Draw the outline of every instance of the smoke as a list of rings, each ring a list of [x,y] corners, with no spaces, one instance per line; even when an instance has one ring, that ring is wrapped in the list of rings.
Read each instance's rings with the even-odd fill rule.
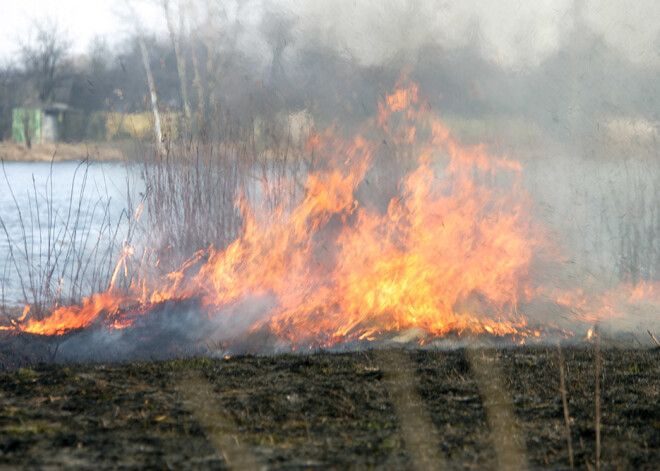
[[[102,362],[157,361],[199,355],[223,356],[227,354],[250,353],[260,353],[290,351],[290,345],[281,341],[266,329],[250,332],[253,325],[263,318],[273,305],[273,300],[266,296],[245,299],[235,305],[226,307],[211,318],[195,299],[182,300],[151,306],[148,313],[136,316],[134,324],[124,329],[109,329],[100,323],[62,335],[39,339],[27,337],[12,340],[16,343],[24,342],[33,355],[32,362],[53,361],[66,363],[77,362]],[[11,360],[11,352],[5,352],[5,356]],[[17,352],[25,350],[25,346],[19,346]],[[12,345],[5,345],[9,351]],[[10,361],[3,366],[9,366]]]
[[[477,1],[451,2],[419,0],[415,1],[393,0],[385,2],[355,2],[344,0],[330,3],[292,2],[293,13],[299,18],[301,38],[318,38],[320,42],[334,46],[339,51],[344,51],[365,66],[381,65],[394,59],[414,60],[423,46],[436,45],[446,50],[456,50],[471,46],[476,47],[485,59],[506,68],[534,67],[558,48],[570,27],[570,1],[535,3],[508,1],[494,3]]]
[[[660,5],[656,2],[645,0],[628,5],[624,5],[617,2],[604,2],[596,0],[588,0],[585,6],[586,13],[585,18],[587,25],[602,36],[607,44],[619,52],[628,60],[639,66],[656,70],[660,65],[660,54],[658,46],[660,39],[660,27],[656,19],[660,13]]]
[[[238,108],[257,125],[274,118],[291,122],[296,115],[320,129],[336,125],[338,134],[355,134],[358,124],[373,119],[384,96],[404,71],[417,85],[426,107],[437,113],[461,145],[485,143],[495,157],[505,155],[521,164],[524,187],[533,199],[534,217],[543,223],[552,245],[546,260],[533,267],[533,280],[549,292],[582,289],[571,305],[547,301],[519,306],[529,320],[570,328],[605,319],[602,332],[639,334],[656,324],[657,295],[631,292],[660,281],[660,175],[656,155],[660,118],[657,81],[660,7],[648,0],[629,5],[591,0],[565,0],[550,2],[427,1],[417,0],[307,2],[266,0],[259,2],[196,2],[186,14],[189,24],[187,38],[200,56],[187,57],[187,64],[200,63],[200,83],[211,105],[215,99],[230,108]],[[277,302],[269,295],[247,297],[206,319],[195,301],[164,303],[129,330],[96,329],[72,334],[60,343],[58,356],[63,359],[89,358],[90,351],[105,359],[152,359],[157,351],[165,357],[201,352],[279,351],[288,347],[266,329],[254,331]],[[354,192],[358,205],[383,215],[401,193],[401,181],[410,170],[409,160],[396,160],[393,137],[374,133],[378,148],[372,165]],[[467,312],[487,308],[489,304],[471,292],[456,305]],[[331,239],[338,217],[320,235]],[[169,80],[169,95],[176,96],[176,80]],[[331,263],[334,252],[314,261]],[[508,182],[496,182],[491,185],[505,187]],[[586,298],[589,310],[579,304]],[[193,251],[206,247],[185,247]]]
[[[326,124],[336,120],[354,124],[373,114],[380,94],[390,88],[404,68],[433,106],[443,114],[483,118],[497,116],[491,123],[518,118],[528,123],[519,132],[529,132],[533,124],[554,139],[581,145],[604,140],[610,121],[621,117],[647,120],[653,127],[659,118],[655,76],[660,62],[658,43],[660,27],[654,20],[659,7],[652,1],[645,0],[630,7],[614,1],[570,0],[531,3],[508,0],[502,2],[419,0],[300,2],[289,0],[263,0],[243,2],[170,2],[173,13],[184,17],[179,35],[197,48],[197,57],[185,57],[189,68],[197,59],[200,71],[189,71],[189,90],[193,90],[193,75],[200,73],[199,82],[208,94],[232,109],[250,108],[241,116],[307,109]],[[157,85],[162,96],[177,96],[176,89],[162,90],[177,83],[170,78]],[[518,147],[520,135],[501,137],[515,142],[506,144]]]
[[[406,1],[402,0],[355,2],[348,0],[340,0],[332,3],[314,2],[271,2],[270,9],[287,11],[298,19],[300,46],[311,39],[349,54],[365,65],[379,65],[395,58],[415,56],[423,46],[431,44],[439,46],[446,50],[459,50],[469,46],[477,48],[484,59],[504,68],[515,69],[538,67],[545,59],[563,49],[569,50],[576,45],[570,43],[570,34],[575,27],[587,27],[603,38],[606,44],[624,55],[625,59],[644,66],[656,68],[660,65],[657,46],[660,33],[660,27],[655,19],[660,13],[658,4],[650,0],[641,1],[629,6],[614,1],[582,0],[567,0],[530,3],[508,0],[495,3],[478,0],[457,1],[425,0]]]
[[[617,3],[586,0],[564,0],[552,2],[415,1],[359,2],[340,0],[332,2],[265,1],[261,2],[224,2],[210,21],[209,33],[223,55],[246,60],[242,67],[228,61],[222,70],[224,77],[237,76],[230,91],[239,107],[248,94],[258,104],[250,111],[265,115],[268,111],[258,101],[267,102],[283,117],[304,113],[321,127],[338,123],[351,135],[358,124],[374,116],[384,93],[388,91],[403,71],[420,86],[420,94],[463,144],[487,143],[494,155],[506,155],[522,163],[525,186],[534,199],[535,216],[545,224],[554,245],[554,263],[537,267],[534,276],[545,286],[565,287],[584,286],[586,293],[616,291],[618,284],[660,281],[660,243],[656,237],[660,224],[654,208],[660,206],[658,168],[653,159],[659,123],[656,77],[660,63],[657,48],[660,26],[652,20],[659,7],[647,0],[630,8]],[[411,169],[391,160],[392,144],[386,137],[356,194],[359,204],[385,213],[392,198],[399,194],[401,178]],[[234,309],[242,315],[230,317],[234,323],[218,327],[214,334],[217,339],[234,338],[256,321],[270,300],[250,300]],[[618,301],[617,309],[627,315],[609,323],[616,333],[649,321],[648,309]],[[562,307],[541,306],[535,312],[546,321],[576,315]],[[253,95],[248,75],[263,84],[262,95]]]

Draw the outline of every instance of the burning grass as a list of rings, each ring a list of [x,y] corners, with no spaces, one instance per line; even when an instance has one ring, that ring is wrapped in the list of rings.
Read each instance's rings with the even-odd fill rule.
[[[432,351],[433,346],[462,345],[485,339],[507,345],[571,338],[579,342],[596,323],[614,338],[631,327],[632,312],[640,322],[652,319],[660,303],[660,289],[654,280],[625,280],[612,288],[538,275],[562,272],[562,249],[535,215],[533,198],[522,184],[522,164],[490,153],[484,146],[462,146],[418,98],[417,87],[402,80],[380,105],[379,115],[348,139],[335,129],[315,133],[291,155],[288,144],[273,142],[265,151],[245,137],[216,144],[182,142],[142,162],[145,190],[130,223],[140,224],[117,250],[117,264],[107,264],[104,289],[81,294],[73,303],[59,303],[47,269],[47,296],[32,298],[56,300],[37,315],[28,309],[11,316],[1,328],[0,351],[3,369],[0,398],[7,406],[0,425],[6,433],[0,448],[10,466],[98,465],[136,467],[223,467],[241,454],[270,467],[377,467],[397,469],[444,463],[453,468],[496,468],[526,461],[533,467],[565,467],[570,464],[568,440],[578,466],[596,465],[596,441],[604,466],[645,467],[657,460],[660,447],[655,399],[658,389],[654,351],[603,349],[600,382],[595,383],[591,349],[572,347],[565,352],[566,368],[558,368],[556,348]],[[227,360],[199,359],[111,366],[102,363],[250,353],[315,352],[330,348],[351,353],[233,357]],[[392,338],[427,351],[376,353],[359,349],[387,345]],[[101,362],[99,366],[71,366],[80,362]]]
[[[26,315],[10,318],[2,330],[50,335],[101,325],[108,330],[132,328],[141,317],[160,312],[163,303],[192,303],[200,325],[206,323],[198,341],[230,343],[264,329],[285,343],[305,348],[389,337],[391,332],[419,329],[425,337],[488,334],[521,342],[555,333],[562,337],[581,335],[598,322],[630,324],[630,312],[640,312],[646,320],[660,304],[660,290],[656,281],[625,281],[611,289],[565,282],[562,275],[545,283],[539,272],[561,273],[562,248],[542,222],[535,218],[533,197],[522,184],[523,167],[519,162],[489,153],[484,145],[463,146],[419,98],[417,86],[402,78],[379,105],[379,114],[350,138],[333,129],[312,133],[304,146],[296,149],[273,137],[264,150],[251,134],[234,138],[238,132],[228,128],[226,139],[215,144],[181,140],[152,155],[139,166],[146,186],[128,227],[130,234],[116,251],[117,263],[94,283],[106,288],[79,295],[78,302],[59,302],[61,280],[55,290],[50,265],[30,279],[32,297],[25,295]],[[23,257],[29,266],[33,258],[24,243]],[[46,293],[39,291],[43,279]]]
[[[118,365],[33,365],[0,375],[0,464],[7,467],[140,468],[217,469],[237,465],[233,448],[240,444],[242,454],[269,470],[305,467],[399,469],[410,468],[418,457],[410,452],[423,453],[450,469],[499,469],[499,440],[488,417],[494,399],[488,396],[489,387],[475,369],[474,358],[501,371],[496,379],[515,426],[507,438],[515,442],[532,468],[569,468],[557,348],[521,348],[493,350],[409,351],[394,350],[264,356],[239,356],[224,360],[204,358]],[[601,413],[602,467],[634,470],[654,468],[660,458],[658,352],[610,347],[601,349]],[[571,436],[576,466],[583,468],[595,465],[595,399],[594,350],[590,347],[563,348]],[[427,428],[424,441],[409,435],[410,414],[419,416]],[[398,372],[391,364],[407,365],[408,369]],[[209,417],[221,420],[216,427],[209,424]]]
[[[245,146],[223,147],[212,162],[190,146],[187,159],[167,152],[144,164],[148,220],[147,243],[158,241],[155,248],[144,247],[140,259],[130,241],[126,243],[106,291],[85,297],[79,304],[55,307],[45,319],[15,320],[13,329],[49,335],[87,326],[107,316],[118,318],[114,326],[125,327],[133,321],[123,316],[125,304],[141,306],[129,314],[148,311],[150,306],[167,300],[198,299],[205,314],[223,326],[241,323],[247,332],[267,328],[284,340],[296,343],[327,344],[374,338],[384,332],[418,328],[433,336],[456,332],[527,336],[534,334],[519,306],[538,294],[529,273],[547,241],[532,217],[530,196],[520,185],[521,167],[517,162],[490,155],[483,146],[459,146],[443,123],[420,102],[417,86],[402,79],[380,105],[377,119],[367,123],[364,134],[375,134],[379,138],[370,140],[359,134],[346,139],[331,130],[313,135],[306,144],[316,168],[307,168],[301,180],[297,169],[290,169],[286,152],[262,161],[239,157],[252,154]],[[263,176],[263,189],[259,194],[243,180],[247,174],[274,160],[279,163]],[[235,207],[222,199],[236,192]],[[278,169],[285,169],[272,181],[267,177]],[[217,232],[207,230],[210,217]]]

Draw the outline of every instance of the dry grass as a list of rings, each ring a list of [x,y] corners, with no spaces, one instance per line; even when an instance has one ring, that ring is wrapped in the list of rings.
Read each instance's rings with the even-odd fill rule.
[[[83,160],[88,158],[97,161],[123,161],[125,156],[121,143],[88,142],[64,143],[49,143],[33,144],[30,150],[24,144],[6,141],[0,142],[0,158],[7,161],[41,162]]]
[[[467,356],[483,402],[491,435],[491,440],[497,456],[498,469],[505,470],[524,470],[529,468],[524,447],[525,438],[521,431],[516,419],[508,389],[505,384],[503,375],[500,369],[497,352],[471,345],[467,350]]]
[[[445,457],[439,452],[438,431],[431,421],[423,400],[420,395],[415,374],[415,366],[410,359],[408,351],[402,350],[376,350],[376,357],[378,366],[383,373],[383,383],[387,390],[389,399],[393,406],[396,416],[401,428],[401,433],[405,443],[405,448],[411,460],[413,469],[417,471],[439,469],[446,469]]]
[[[201,139],[189,130],[184,130],[177,139],[166,142],[164,155],[154,150],[143,152],[139,165],[146,189],[145,199],[146,230],[142,239],[149,250],[154,250],[160,260],[160,269],[173,270],[199,250],[206,250],[212,245],[216,248],[223,248],[239,236],[242,225],[242,218],[236,203],[239,197],[258,208],[270,209],[295,202],[302,187],[298,182],[300,166],[305,163],[304,144],[294,145],[284,130],[275,128],[257,139],[250,127],[237,127],[230,122],[221,123],[212,142]]]
[[[567,391],[565,381],[564,362],[561,348],[561,344],[558,343],[558,357],[560,377],[560,390],[562,398],[562,403],[565,425],[570,468],[574,470],[574,458],[571,435],[570,424],[570,417],[568,408]]]
[[[595,349],[595,420],[596,458],[595,456],[596,464],[596,470],[600,471],[601,467],[601,419],[600,386],[600,337],[598,334],[598,329],[596,326]]]
[[[0,215],[0,234],[4,234],[10,250],[5,277],[15,276],[21,289],[22,299],[2,299],[2,305],[18,302],[32,306],[32,314],[40,317],[59,304],[79,303],[84,297],[108,289],[119,250],[124,246],[136,246],[136,253],[152,254],[149,258],[137,257],[116,286],[126,289],[137,277],[154,276],[176,269],[195,252],[211,247],[222,248],[237,237],[242,225],[242,218],[235,204],[240,194],[248,200],[271,209],[294,200],[301,186],[296,184],[303,155],[304,143],[293,144],[285,130],[273,128],[256,140],[252,130],[228,121],[220,126],[210,142],[188,129],[166,143],[163,154],[138,141],[95,144],[40,144],[28,150],[22,145],[5,143],[0,146],[0,157],[9,160],[40,161],[84,160],[76,177],[84,182],[80,194],[70,195],[68,208],[54,208],[51,187],[29,189],[34,196],[25,208],[14,197],[14,207],[8,209],[19,214],[22,237],[15,240],[6,229]],[[126,182],[126,209],[118,223],[129,228],[120,232],[117,227],[109,227],[108,198],[89,199],[84,188],[87,176],[86,167],[91,160],[118,160],[130,161],[128,174],[139,172],[144,190],[136,188],[129,175]],[[101,219],[112,238],[110,249],[103,252],[100,244],[90,234],[91,217]],[[69,289],[65,296],[60,291],[58,283],[63,278]],[[92,273],[91,269],[100,259],[105,271]],[[143,218],[139,222],[136,211],[139,203],[144,203]],[[39,219],[40,208],[47,208],[48,220]],[[35,245],[26,241],[47,234]],[[151,273],[155,261],[159,268]],[[139,155],[139,159],[130,158],[130,154]]]
[[[174,375],[174,388],[181,398],[182,404],[193,416],[199,423],[203,430],[206,437],[218,454],[227,464],[231,469],[248,471],[258,469],[257,461],[250,449],[241,442],[241,434],[229,413],[223,407],[211,383],[198,371],[192,370],[179,375]]]

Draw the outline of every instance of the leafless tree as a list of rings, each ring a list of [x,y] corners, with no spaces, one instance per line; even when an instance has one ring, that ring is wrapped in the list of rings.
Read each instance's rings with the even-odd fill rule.
[[[162,155],[165,151],[163,141],[163,136],[161,127],[160,114],[158,107],[158,98],[150,63],[149,53],[140,23],[139,24],[138,16],[130,0],[125,0],[126,11],[123,16],[128,23],[133,25],[135,29],[135,34],[138,41],[147,78],[147,83],[149,88],[151,107],[154,118],[154,135],[158,152]]]
[[[191,115],[187,89],[187,75],[186,58],[185,53],[182,49],[182,37],[185,33],[184,28],[185,22],[184,15],[185,9],[180,1],[178,10],[179,20],[178,32],[175,25],[169,0],[162,0],[162,4],[166,17],[168,29],[172,42],[175,53],[178,74],[180,82],[184,111],[186,119],[189,119]]]
[[[22,62],[28,79],[33,85],[40,103],[48,104],[53,101],[55,92],[60,81],[60,65],[69,52],[71,44],[66,35],[58,26],[57,22],[50,20],[33,23],[33,31],[21,45],[20,49]]]

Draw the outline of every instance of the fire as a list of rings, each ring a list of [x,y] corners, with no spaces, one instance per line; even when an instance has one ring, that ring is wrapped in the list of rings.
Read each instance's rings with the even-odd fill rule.
[[[611,289],[603,291],[595,289],[578,288],[573,291],[557,291],[553,292],[556,303],[570,309],[573,313],[576,320],[591,324],[596,324],[603,321],[624,320],[630,310],[656,312],[660,304],[660,283],[656,282],[640,281],[636,283],[624,282]]]
[[[31,310],[31,306],[27,305],[24,308],[22,315],[17,319],[17,322],[22,322],[24,321]]]
[[[581,291],[550,291],[534,286],[529,273],[539,250],[548,244],[542,227],[533,220],[532,199],[521,186],[522,165],[506,158],[490,155],[485,146],[464,146],[454,139],[449,129],[419,101],[417,86],[402,79],[380,104],[376,135],[382,136],[371,141],[359,135],[347,140],[326,132],[313,135],[309,143],[322,158],[321,168],[308,174],[303,197],[295,207],[257,208],[243,195],[236,202],[244,220],[240,236],[223,250],[212,246],[196,253],[178,269],[156,280],[143,274],[126,293],[117,288],[117,277],[128,274],[128,261],[135,255],[133,248],[125,243],[107,292],[86,297],[80,305],[56,307],[45,320],[25,319],[29,306],[17,324],[20,331],[43,334],[57,334],[99,323],[114,329],[130,327],[133,317],[121,314],[130,305],[134,313],[148,311],[151,305],[173,299],[198,298],[206,315],[222,323],[241,316],[243,302],[252,299],[268,300],[261,315],[252,323],[252,329],[267,328],[281,338],[296,343],[327,345],[349,340],[372,339],[389,332],[418,328],[428,336],[486,333],[499,336],[509,335],[520,339],[542,337],[537,327],[528,326],[520,306],[543,293],[559,305],[569,307],[581,321],[593,322],[616,315],[618,301],[657,296],[656,286],[637,285],[592,299]],[[383,207],[358,196],[371,168],[378,165],[379,145],[384,140],[390,147],[405,148],[414,160],[401,163],[413,169],[401,177],[397,194]]]
[[[519,186],[520,166],[500,158],[491,159],[482,148],[463,148],[454,141],[440,121],[414,107],[418,100],[416,87],[404,88],[402,84],[381,105],[379,122],[396,144],[410,144],[418,127],[430,136],[428,142],[414,145],[418,158],[417,168],[402,179],[399,195],[391,200],[384,214],[358,201],[355,194],[373,160],[377,146],[359,137],[345,143],[331,138],[321,145],[339,154],[343,160],[308,177],[306,197],[289,215],[280,209],[265,217],[242,201],[245,222],[243,235],[224,251],[209,250],[209,260],[183,291],[189,296],[201,296],[213,312],[233,312],[225,308],[248,296],[273,296],[275,308],[257,326],[266,325],[278,335],[293,342],[313,340],[329,343],[364,338],[384,332],[418,327],[432,335],[460,332],[526,335],[524,318],[516,312],[519,297],[524,297],[535,244],[527,195]],[[503,173],[508,183],[500,187],[484,183]],[[172,285],[167,294],[175,297],[181,294]],[[342,221],[338,231],[334,226],[336,221]],[[395,116],[399,127],[391,124]]]
[[[20,326],[22,331],[30,333],[48,335],[61,334],[73,330],[89,326],[103,316],[111,316],[119,312],[120,305],[127,299],[123,296],[108,290],[108,292],[93,295],[84,299],[82,303],[76,306],[65,306],[54,309],[50,315],[42,320],[30,319],[25,323]]]

